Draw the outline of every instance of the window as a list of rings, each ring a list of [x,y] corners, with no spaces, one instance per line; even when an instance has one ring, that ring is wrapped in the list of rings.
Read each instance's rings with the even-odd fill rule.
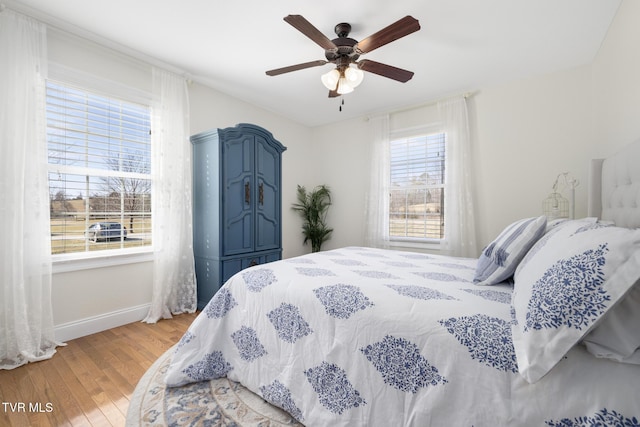
[[[445,133],[441,132],[403,138],[391,139],[390,144],[390,180],[389,203],[389,234],[391,240],[402,240],[431,241],[443,239],[444,233]]]
[[[52,254],[62,254],[150,246],[152,241],[151,230],[151,112],[150,107],[112,98],[80,88],[49,80],[46,87],[46,106]]]

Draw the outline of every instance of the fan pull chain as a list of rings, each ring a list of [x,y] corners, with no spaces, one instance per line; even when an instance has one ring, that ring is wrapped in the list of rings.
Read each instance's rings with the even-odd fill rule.
[[[344,98],[341,98],[341,102],[339,106],[339,111],[342,112],[342,107],[344,104]]]

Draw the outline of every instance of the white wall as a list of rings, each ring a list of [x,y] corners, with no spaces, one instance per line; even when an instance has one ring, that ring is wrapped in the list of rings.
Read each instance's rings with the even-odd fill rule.
[[[312,161],[320,166],[307,187],[309,189],[319,185],[326,185],[330,188],[332,196],[332,205],[329,209],[327,217],[327,224],[334,230],[330,239],[321,246],[323,250],[352,245],[362,245],[364,233],[363,223],[366,183],[369,175],[366,157],[366,145],[369,139],[366,121],[362,118],[340,122],[327,126],[315,128],[313,132],[313,150],[311,156]],[[307,246],[306,251],[310,253],[311,247]]]
[[[612,25],[593,64],[593,115],[596,126],[594,151],[596,156],[605,157],[612,154],[625,145],[640,138],[640,24],[640,2],[633,0],[623,0]]]
[[[576,217],[586,216],[587,179],[589,162],[594,155],[592,147],[594,130],[591,118],[590,67],[582,67],[548,75],[483,89],[469,99],[475,137],[473,153],[476,181],[476,200],[479,240],[479,247],[486,245],[508,224],[518,219],[542,214],[542,202],[552,191],[552,186],[559,172],[569,172],[581,183],[576,190]]]
[[[57,339],[65,341],[77,337],[143,319],[147,314],[152,293],[151,274],[152,262],[142,262],[111,267],[93,268],[69,272],[60,272],[53,275],[52,291],[53,313]]]

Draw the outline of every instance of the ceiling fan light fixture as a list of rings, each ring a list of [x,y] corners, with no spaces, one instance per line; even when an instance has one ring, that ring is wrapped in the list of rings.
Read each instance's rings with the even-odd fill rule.
[[[326,88],[332,91],[334,90],[341,95],[353,92],[354,88],[358,86],[363,81],[364,73],[359,68],[348,66],[338,67],[321,76],[321,80]]]

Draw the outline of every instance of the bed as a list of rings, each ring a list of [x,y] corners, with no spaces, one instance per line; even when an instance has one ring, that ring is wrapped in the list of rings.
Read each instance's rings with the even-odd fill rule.
[[[609,159],[594,163],[593,170],[602,175],[592,193],[600,192],[602,218],[548,221],[545,217],[526,218],[512,223],[487,246],[477,260],[362,247],[346,247],[252,267],[235,275],[217,292],[177,345],[164,380],[171,387],[225,376],[239,382],[271,404],[283,409],[306,426],[592,426],[640,426],[640,228],[640,168],[633,168],[640,160],[640,143],[636,143]]]

